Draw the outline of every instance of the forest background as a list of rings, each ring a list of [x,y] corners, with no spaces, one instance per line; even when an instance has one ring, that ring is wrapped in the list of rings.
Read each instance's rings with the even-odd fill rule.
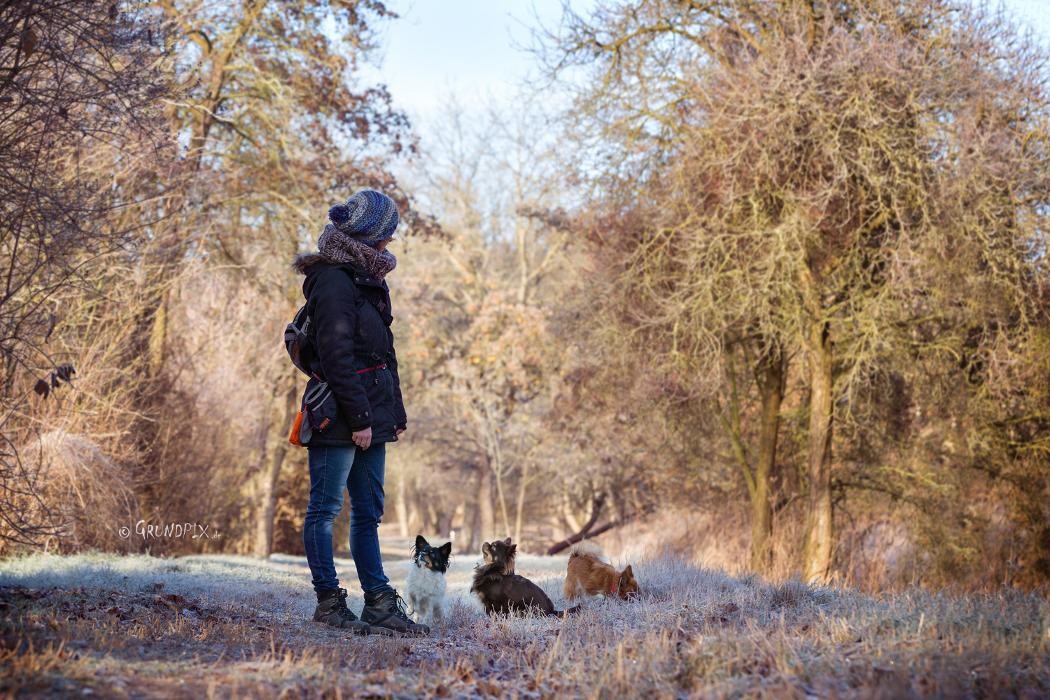
[[[476,552],[483,540],[510,535],[534,553],[602,532],[611,544],[672,550],[717,567],[883,590],[908,585],[1041,588],[1050,580],[1050,334],[1046,219],[1050,186],[1046,46],[1003,10],[944,0],[598,2],[572,5],[529,35],[536,80],[477,109],[451,103],[421,131],[397,108],[375,65],[383,25],[402,21],[382,2],[57,2],[0,7],[1,358],[0,550],[299,553],[308,482],[304,452],[286,443],[303,384],[283,353],[281,331],[302,299],[293,254],[314,246],[328,207],[363,185],[394,195],[403,213],[391,283],[400,371],[410,427],[388,453],[387,521],[405,535],[420,531],[454,539],[459,552]],[[119,531],[137,521],[206,523],[221,538],[144,540]]]

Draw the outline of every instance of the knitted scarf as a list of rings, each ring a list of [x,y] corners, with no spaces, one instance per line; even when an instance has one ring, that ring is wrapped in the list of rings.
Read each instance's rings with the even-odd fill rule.
[[[334,262],[353,264],[380,280],[388,273],[394,269],[397,263],[396,257],[388,250],[381,251],[359,240],[339,231],[333,224],[329,223],[325,227],[318,241],[319,252],[326,258]]]

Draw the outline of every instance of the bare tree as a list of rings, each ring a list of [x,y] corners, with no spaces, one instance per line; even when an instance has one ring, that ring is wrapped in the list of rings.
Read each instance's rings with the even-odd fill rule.
[[[1040,49],[1017,40],[993,17],[944,1],[839,3],[830,9],[807,3],[672,3],[655,0],[627,9],[601,5],[590,22],[575,18],[562,42],[562,57],[597,60],[601,76],[584,89],[575,110],[610,139],[599,154],[608,156],[613,143],[624,150],[597,177],[604,190],[604,239],[619,236],[623,314],[640,346],[656,351],[711,395],[733,391],[732,349],[743,340],[755,347],[751,356],[773,368],[782,354],[800,352],[807,407],[807,533],[801,567],[810,581],[828,578],[833,552],[833,425],[852,411],[861,388],[934,316],[993,288],[995,302],[978,309],[998,329],[1021,339],[1046,316],[1032,300],[1045,280],[1031,246],[1045,246],[1046,151],[1030,147],[1048,133]],[[775,392],[766,392],[761,413],[775,431]],[[959,274],[962,259],[977,266],[973,277]],[[767,507],[760,502],[754,517],[763,518]]]

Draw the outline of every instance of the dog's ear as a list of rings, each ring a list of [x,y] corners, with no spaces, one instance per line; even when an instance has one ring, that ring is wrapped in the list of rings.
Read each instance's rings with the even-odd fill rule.
[[[487,542],[483,543],[482,554],[491,556],[492,550],[492,545]]]
[[[621,577],[625,580],[633,580],[633,573],[632,566],[628,565],[622,572]]]
[[[516,550],[517,544],[513,544],[509,546],[509,554],[510,556],[514,556],[516,554]]]
[[[417,535],[415,542],[415,547],[418,551],[428,547],[430,545],[425,538],[421,535]]]
[[[452,547],[451,541],[441,546],[438,550],[446,557],[450,556]]]
[[[508,538],[505,538],[504,542],[508,547],[512,545],[512,538],[510,537],[506,537]]]

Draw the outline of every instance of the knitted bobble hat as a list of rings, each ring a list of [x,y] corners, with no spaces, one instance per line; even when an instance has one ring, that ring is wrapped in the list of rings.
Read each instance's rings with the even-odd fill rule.
[[[399,222],[399,213],[396,205],[390,197],[376,190],[364,189],[354,194],[345,203],[331,207],[329,211],[329,219],[339,231],[351,237],[371,245],[392,237]]]

